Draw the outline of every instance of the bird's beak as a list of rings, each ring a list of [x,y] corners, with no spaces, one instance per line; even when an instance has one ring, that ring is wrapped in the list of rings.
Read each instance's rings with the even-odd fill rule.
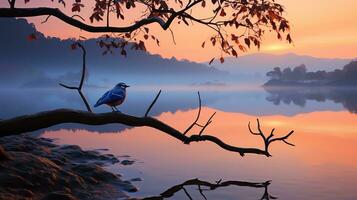
[[[131,87],[129,85],[125,85],[125,87]]]

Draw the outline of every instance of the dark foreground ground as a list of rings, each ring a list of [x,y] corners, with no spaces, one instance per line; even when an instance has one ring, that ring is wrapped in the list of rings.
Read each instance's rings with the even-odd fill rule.
[[[61,146],[54,144],[52,140],[43,138],[37,138],[25,135],[0,138],[0,200],[13,200],[17,199],[32,200],[65,200],[88,199],[95,200],[130,199],[126,192],[134,192],[138,190],[128,181],[121,180],[120,175],[111,173],[103,169],[103,166],[120,161],[112,155],[108,154],[101,154],[96,151],[83,151],[79,146],[71,145]]]

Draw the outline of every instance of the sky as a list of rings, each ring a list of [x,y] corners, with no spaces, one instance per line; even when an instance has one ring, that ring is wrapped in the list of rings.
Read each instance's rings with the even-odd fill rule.
[[[285,16],[290,22],[292,26],[291,32],[295,44],[288,44],[284,41],[280,41],[275,38],[275,35],[267,33],[264,38],[262,47],[259,52],[276,54],[293,53],[318,57],[331,58],[357,58],[357,13],[355,9],[357,6],[357,0],[332,1],[320,0],[278,0],[278,2],[284,5],[286,10]],[[179,59],[185,59],[193,61],[201,62],[209,60],[213,57],[219,57],[219,50],[214,48],[201,48],[202,41],[210,37],[211,32],[206,28],[198,25],[194,25],[189,27],[182,25],[176,25],[171,28],[174,32],[176,46],[174,43],[170,31],[164,31],[156,24],[151,26],[151,32],[160,37],[160,48],[154,42],[147,44],[148,50],[152,53],[161,55],[167,58],[175,57]],[[38,30],[49,36],[53,36],[63,38],[84,36],[85,37],[95,37],[96,35],[84,32],[70,26],[54,18],[50,18],[48,22],[43,24],[41,23],[46,17],[41,17],[29,18],[29,21],[35,23]],[[56,6],[57,4],[50,1],[37,1],[33,0],[25,7],[46,6]],[[253,48],[248,53],[239,53],[242,55],[254,53],[259,51]],[[6,1],[1,1],[0,7],[7,7]],[[19,1],[18,7],[23,7],[22,1]],[[67,4],[72,3],[67,0]],[[89,22],[87,17],[87,24]]]

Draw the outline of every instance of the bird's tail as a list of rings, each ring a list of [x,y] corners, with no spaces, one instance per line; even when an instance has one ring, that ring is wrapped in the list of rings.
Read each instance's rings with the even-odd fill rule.
[[[95,107],[97,107],[103,104],[103,97],[99,98],[98,100],[94,106]]]
[[[95,107],[97,107],[101,105],[102,103],[99,101],[98,100],[94,106]]]

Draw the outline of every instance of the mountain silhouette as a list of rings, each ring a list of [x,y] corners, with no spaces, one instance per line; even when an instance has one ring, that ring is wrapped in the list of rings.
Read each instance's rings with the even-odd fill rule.
[[[0,77],[2,84],[8,85],[32,87],[43,86],[52,86],[57,85],[58,81],[76,81],[76,77],[80,76],[82,57],[80,50],[73,50],[69,47],[76,41],[73,39],[68,39],[62,40],[55,37],[45,37],[42,33],[38,33],[34,25],[29,23],[24,19],[0,19],[0,26],[5,28],[0,33],[0,61],[1,73]],[[149,84],[172,83],[193,83],[211,80],[220,76],[226,76],[228,73],[203,64],[182,60],[180,61],[174,58],[169,59],[163,58],[159,55],[150,54],[149,52],[126,49],[128,53],[127,57],[121,56],[119,52],[107,55],[102,55],[103,51],[98,44],[98,39],[89,39],[82,42],[87,51],[88,84],[97,85],[110,84],[120,81],[124,81]],[[33,41],[28,40],[29,35],[35,33],[37,39]],[[91,76],[91,74],[96,74],[96,76]]]

